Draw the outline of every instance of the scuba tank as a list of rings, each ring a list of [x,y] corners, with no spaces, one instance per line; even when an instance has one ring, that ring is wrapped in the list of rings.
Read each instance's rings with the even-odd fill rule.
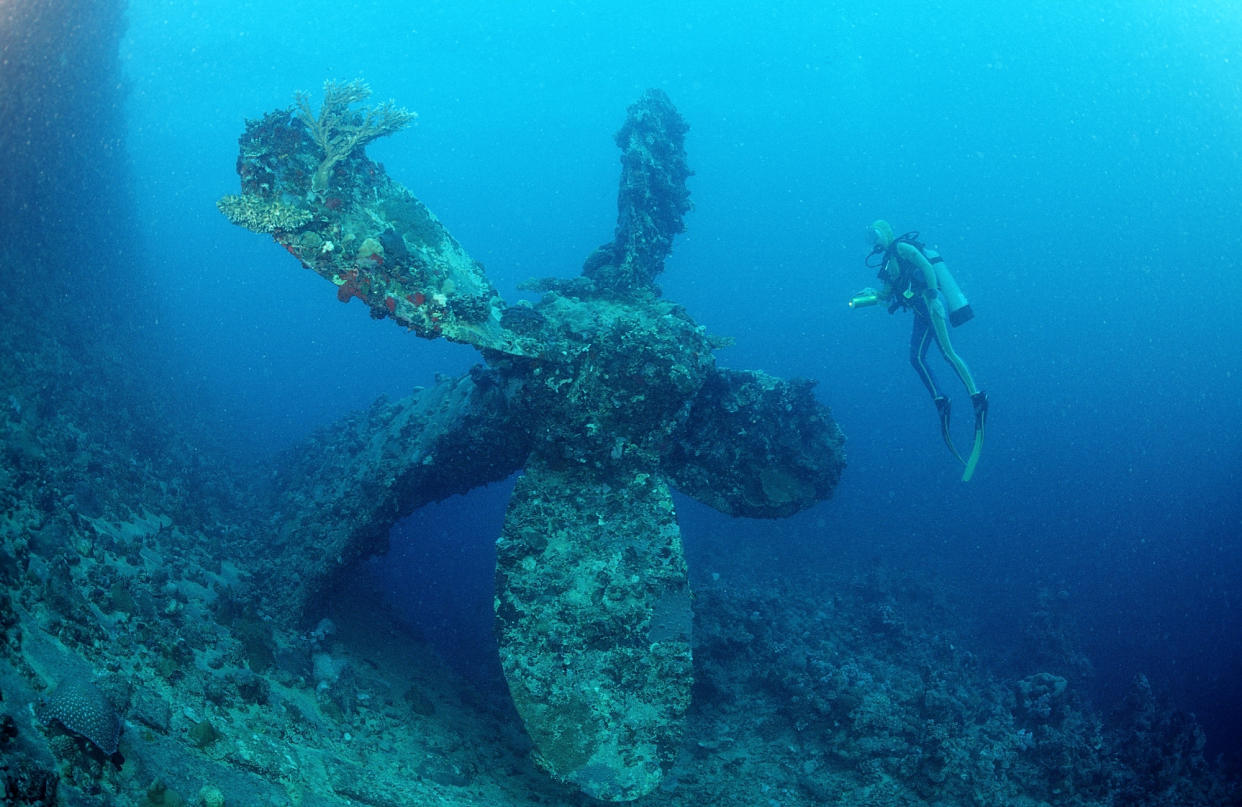
[[[949,320],[952,326],[956,327],[970,320],[974,315],[969,302],[952,275],[943,259],[936,250],[922,246],[921,250],[935,271],[937,282],[949,313]]]

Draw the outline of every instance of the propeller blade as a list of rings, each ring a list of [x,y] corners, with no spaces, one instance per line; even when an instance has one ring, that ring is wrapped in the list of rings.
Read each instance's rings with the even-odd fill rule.
[[[831,496],[845,465],[844,438],[827,407],[817,402],[812,393],[813,382],[803,380],[787,381],[758,371],[714,370],[695,396],[688,417],[678,429],[661,465],[676,489],[728,515],[769,518],[789,516]]]
[[[255,560],[264,583],[264,602],[279,619],[296,624],[314,609],[319,598],[332,587],[337,575],[361,557],[386,552],[390,526],[421,506],[509,476],[522,466],[529,451],[529,437],[516,421],[493,374],[478,368],[458,378],[445,378],[398,401],[377,400],[367,411],[354,413],[321,430],[284,456],[273,482],[270,535]]]
[[[324,173],[325,152],[307,124],[307,115],[288,109],[271,112],[261,119],[247,121],[236,166],[241,180],[241,194],[219,198],[216,206],[231,222],[256,232],[267,233],[306,267],[335,285],[338,300],[347,303],[357,296],[377,319],[390,318],[424,338],[440,337],[513,355],[529,355],[527,342],[501,325],[505,305],[478,262],[471,258],[434,214],[405,187],[388,177],[382,165],[367,159],[361,146],[331,162],[331,171]]]
[[[669,489],[658,476],[639,473],[622,480],[593,474],[583,468],[555,469],[533,456],[513,492],[498,549],[496,627],[503,670],[514,702],[535,747],[537,761],[555,777],[574,784],[594,799],[628,801],[654,790],[674,756],[691,694],[691,597],[679,532]]]

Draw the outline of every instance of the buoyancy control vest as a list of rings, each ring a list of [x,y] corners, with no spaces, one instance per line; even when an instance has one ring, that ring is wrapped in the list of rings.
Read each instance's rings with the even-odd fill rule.
[[[902,259],[897,245],[906,243],[918,250],[934,269],[939,292],[943,297],[949,313],[949,322],[955,327],[969,321],[973,316],[973,311],[967,299],[938,252],[919,241],[917,230],[898,236],[882,251],[879,263],[870,265],[878,267],[878,278],[889,285],[894,290],[888,312],[893,313],[899,308],[909,307],[914,296],[924,291],[923,276],[910,261]],[[896,261],[897,271],[895,275],[887,270],[891,261]]]

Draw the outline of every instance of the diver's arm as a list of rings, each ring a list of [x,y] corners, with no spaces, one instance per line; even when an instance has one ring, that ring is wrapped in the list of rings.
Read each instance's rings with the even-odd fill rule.
[[[902,259],[906,260],[915,267],[915,270],[921,274],[925,290],[924,295],[929,299],[933,299],[937,296],[938,284],[936,273],[934,268],[921,251],[910,244],[901,241],[897,246]]]
[[[874,297],[876,301],[888,302],[893,298],[895,291],[891,274],[886,263],[877,274],[877,279],[881,282],[881,287],[877,289],[871,286],[866,287],[855,294],[855,298],[868,297]]]

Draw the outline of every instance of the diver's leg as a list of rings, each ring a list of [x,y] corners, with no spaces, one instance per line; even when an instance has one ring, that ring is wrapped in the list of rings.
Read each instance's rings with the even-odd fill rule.
[[[942,300],[938,297],[927,305],[930,328],[944,357],[953,368],[973,398],[980,391],[976,385],[968,367],[964,361],[954,350],[949,336],[947,317]]]
[[[935,298],[928,306],[930,323],[938,345],[945,358],[954,368],[970,394],[975,416],[975,433],[972,449],[966,461],[962,481],[969,481],[972,477],[980,457],[984,440],[988,402],[987,394],[977,387],[967,365],[953,349],[948,333],[947,318],[942,300]]]
[[[959,462],[965,462],[953,444],[950,431],[951,402],[948,397],[940,393],[933,373],[926,360],[928,349],[934,337],[929,318],[924,314],[922,309],[916,305],[910,345],[910,363],[931,395],[938,413],[943,439],[950,451]]]
[[[943,397],[939,391],[934,374],[926,360],[927,352],[934,337],[928,319],[916,308],[914,315],[913,329],[911,334],[909,358],[911,365],[934,400]]]

